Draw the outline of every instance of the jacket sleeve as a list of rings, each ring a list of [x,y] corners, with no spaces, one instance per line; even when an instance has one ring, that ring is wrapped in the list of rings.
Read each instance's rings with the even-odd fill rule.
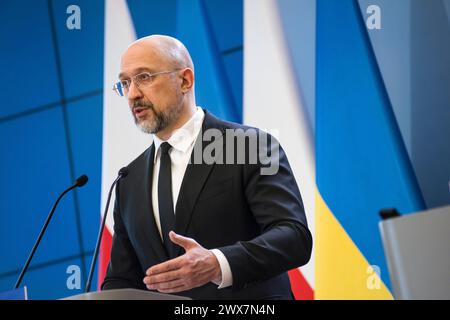
[[[274,174],[265,174],[264,165],[260,163],[253,165],[247,164],[243,166],[243,180],[246,199],[251,212],[258,224],[261,231],[260,235],[248,241],[240,241],[232,245],[219,248],[224,254],[229,262],[233,277],[233,291],[245,288],[250,284],[263,281],[296,267],[306,264],[310,259],[312,248],[312,237],[308,228],[303,204],[299,190],[286,156],[278,142],[271,136],[270,151],[271,164],[279,165]]]
[[[140,268],[140,264],[134,249],[128,237],[121,215],[119,200],[119,183],[116,189],[116,198],[114,208],[114,234],[112,244],[111,255],[110,260],[105,278],[101,288],[103,290],[126,288],[147,289],[143,283],[144,271]]]

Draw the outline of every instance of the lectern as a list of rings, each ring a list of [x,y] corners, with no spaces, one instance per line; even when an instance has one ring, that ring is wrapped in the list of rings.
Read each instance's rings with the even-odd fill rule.
[[[176,295],[157,293],[148,291],[132,289],[116,289],[114,290],[109,290],[93,292],[86,293],[68,297],[61,300],[193,300],[190,298]]]
[[[380,222],[380,229],[395,299],[450,299],[450,205],[409,215],[391,218]]]

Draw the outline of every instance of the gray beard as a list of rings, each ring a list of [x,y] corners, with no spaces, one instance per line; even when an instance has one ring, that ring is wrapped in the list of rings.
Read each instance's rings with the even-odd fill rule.
[[[167,108],[165,111],[160,112],[156,112],[152,104],[148,103],[136,103],[135,106],[143,106],[149,108],[153,113],[154,119],[150,120],[146,119],[140,121],[133,113],[135,123],[139,129],[145,133],[150,134],[155,134],[167,128],[169,125],[177,120],[181,112],[181,105]]]

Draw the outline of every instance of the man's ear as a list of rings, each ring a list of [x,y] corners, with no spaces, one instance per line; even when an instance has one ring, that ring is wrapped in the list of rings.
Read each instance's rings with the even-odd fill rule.
[[[181,73],[182,81],[181,89],[183,93],[187,93],[188,92],[193,88],[194,82],[195,79],[193,70],[189,68],[185,68]]]

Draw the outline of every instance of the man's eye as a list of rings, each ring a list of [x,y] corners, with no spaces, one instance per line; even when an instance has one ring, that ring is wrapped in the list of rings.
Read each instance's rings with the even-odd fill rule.
[[[129,80],[123,80],[119,82],[122,87],[123,88],[127,88],[129,84]]]
[[[139,74],[137,77],[139,82],[140,81],[146,81],[150,80],[151,77],[150,76],[148,73],[142,73],[144,74]]]

